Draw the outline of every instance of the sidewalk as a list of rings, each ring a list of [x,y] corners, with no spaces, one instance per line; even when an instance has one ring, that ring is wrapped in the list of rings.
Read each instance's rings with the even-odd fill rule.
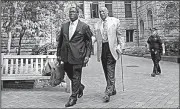
[[[77,104],[69,108],[178,108],[179,106],[179,64],[174,62],[162,61],[160,63],[162,70],[162,74],[155,77],[151,77],[150,75],[152,71],[152,61],[149,59],[141,57],[135,57],[124,55],[123,58],[124,82],[125,91],[122,91],[122,77],[121,72],[120,61],[117,61],[116,74],[116,86],[117,94],[111,97],[110,102],[104,104],[102,99],[106,84],[105,78],[102,69],[101,63],[96,61],[96,55],[92,55],[88,66],[83,69],[82,82],[85,86],[84,96],[82,98],[78,99]],[[44,87],[46,88],[23,90],[3,90],[1,100],[2,100],[1,107],[4,108],[64,108],[64,106],[67,102],[70,94],[65,92],[61,88],[57,87],[56,88]]]

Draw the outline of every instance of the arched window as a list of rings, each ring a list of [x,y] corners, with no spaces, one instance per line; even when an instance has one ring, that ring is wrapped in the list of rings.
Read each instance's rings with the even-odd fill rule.
[[[144,35],[144,21],[142,20],[140,20],[140,36],[143,37]]]
[[[153,28],[153,18],[152,11],[150,10],[148,10],[147,15],[148,24],[148,28]]]

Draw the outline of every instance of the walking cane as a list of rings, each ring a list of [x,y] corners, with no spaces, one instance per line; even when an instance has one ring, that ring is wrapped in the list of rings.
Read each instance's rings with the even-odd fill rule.
[[[121,53],[121,63],[122,75],[122,82],[123,90],[124,92],[124,88],[123,75],[123,66],[122,62],[123,64],[122,55]]]

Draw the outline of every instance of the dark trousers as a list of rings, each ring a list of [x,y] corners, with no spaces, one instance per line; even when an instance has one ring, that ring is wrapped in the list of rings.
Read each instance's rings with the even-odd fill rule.
[[[94,55],[94,45],[92,45],[91,55]]]
[[[161,69],[159,63],[159,62],[161,59],[161,55],[160,50],[152,49],[151,52],[151,57],[153,61],[154,66],[153,69],[153,73],[158,74],[156,73],[161,73]]]
[[[108,94],[113,92],[115,89],[115,69],[116,61],[112,55],[110,49],[109,50],[109,45],[106,41],[106,43],[103,43],[102,46],[102,54],[101,59],[104,72],[107,84],[106,90],[105,93],[109,93]]]
[[[71,64],[67,62],[68,63],[64,63],[64,69],[67,74],[67,75],[71,81],[72,93],[70,97],[72,99],[77,100],[77,96],[79,92],[79,89],[80,91],[82,87],[83,89],[83,84],[81,84],[81,79],[82,69],[82,65],[78,64]]]

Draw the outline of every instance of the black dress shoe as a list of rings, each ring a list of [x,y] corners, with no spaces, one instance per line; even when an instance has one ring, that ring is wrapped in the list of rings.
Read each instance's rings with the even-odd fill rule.
[[[65,104],[65,107],[69,107],[75,105],[77,100],[71,99],[66,103],[68,104]]]
[[[154,77],[157,75],[154,73],[152,73],[151,76]]]
[[[110,98],[110,96],[106,94],[105,95],[103,98],[104,102],[109,102]]]
[[[81,98],[83,95],[83,91],[85,87],[85,86],[82,85],[82,87],[79,91],[78,96],[78,98]]]

